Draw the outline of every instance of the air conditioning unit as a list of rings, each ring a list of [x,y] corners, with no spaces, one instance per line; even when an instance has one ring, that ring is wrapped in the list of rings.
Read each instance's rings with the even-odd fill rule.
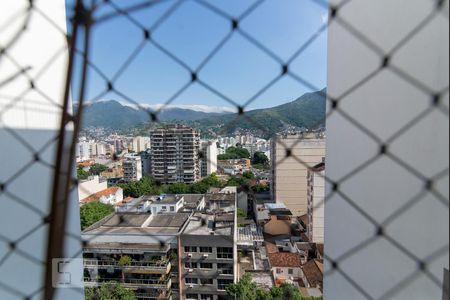
[[[193,269],[188,269],[188,272],[191,273],[193,272]]]
[[[192,257],[192,253],[188,253],[187,255],[188,257]]]
[[[222,274],[223,272],[223,270],[219,269],[217,270],[218,274]]]
[[[195,286],[192,284],[190,284],[189,283],[188,288],[193,288]]]
[[[202,255],[204,256],[203,257],[207,258],[207,257],[210,255],[206,253]]]

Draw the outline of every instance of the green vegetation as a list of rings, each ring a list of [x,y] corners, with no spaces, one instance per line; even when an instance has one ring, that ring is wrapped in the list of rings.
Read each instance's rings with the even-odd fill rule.
[[[269,160],[267,156],[262,152],[255,152],[252,159],[252,164],[253,166],[256,165],[268,166]]]
[[[98,299],[99,300],[134,300],[136,299],[132,290],[125,288],[118,283],[114,281],[109,282],[105,283],[98,287],[91,288],[85,287],[85,299],[90,300]]]
[[[219,154],[217,157],[218,160],[235,159],[246,158],[250,158],[250,154],[249,151],[241,146],[237,145],[236,147],[231,147],[227,148],[225,154]]]
[[[81,166],[77,168],[77,179],[80,180],[84,180],[88,178],[90,174],[89,172],[85,171],[84,172],[83,166],[82,168]]]
[[[112,205],[106,204],[99,202],[90,202],[85,204],[80,207],[80,217],[81,229],[83,230],[108,215],[112,213],[114,209]]]
[[[242,175],[243,178],[249,179],[253,179],[255,178],[254,174],[250,171],[244,171]]]
[[[102,164],[95,163],[89,167],[89,173],[92,175],[98,175],[102,172],[108,169],[108,167]]]
[[[237,208],[237,217],[246,217],[247,215],[247,213],[243,210],[239,208]]]
[[[77,179],[82,180],[87,179],[89,176],[94,175],[98,175],[102,172],[108,169],[108,167],[102,164],[99,164],[95,163],[89,167],[89,171],[85,171],[83,167],[81,166],[80,165],[77,169]]]
[[[222,183],[218,178],[215,173],[195,183],[191,184],[182,183],[166,184],[162,185],[154,180],[152,177],[144,176],[141,180],[127,183],[118,184],[118,186],[122,188],[125,197],[130,196],[136,198],[142,196],[142,195],[167,193],[168,194],[202,194],[207,192],[210,187],[222,187]]]
[[[318,300],[323,298],[321,297],[317,298],[309,297],[303,297],[298,290],[292,284],[286,283],[282,283],[280,287],[273,287],[269,292],[257,286],[252,280],[250,275],[247,273],[242,276],[242,277],[237,284],[231,284],[226,287],[227,294],[235,299],[246,300],[269,300],[273,299],[278,300]]]

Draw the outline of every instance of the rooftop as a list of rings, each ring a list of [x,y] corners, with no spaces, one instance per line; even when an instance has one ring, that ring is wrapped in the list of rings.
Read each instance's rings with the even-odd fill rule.
[[[81,200],[80,201],[80,202],[85,203],[99,201],[100,197],[103,196],[107,196],[113,194],[114,194],[120,189],[122,188],[118,187],[113,186],[115,187],[110,187],[106,189],[102,190],[87,197]]]
[[[313,259],[305,263],[302,267],[303,272],[309,283],[311,287],[313,287],[322,288],[323,282],[323,264],[317,260]]]
[[[261,288],[268,290],[274,287],[274,282],[272,274],[270,271],[247,271],[246,273],[250,274],[251,277],[253,282],[255,283]]]
[[[297,253],[283,252],[279,252],[277,253],[272,253],[268,254],[269,262],[272,268],[273,267],[300,267],[301,265],[300,257]]]
[[[228,218],[227,214],[234,216],[234,212],[230,213],[216,214],[210,214],[199,212],[197,212],[189,219],[188,224],[185,230],[184,229],[184,234],[197,235],[233,235],[233,229],[234,221],[230,219],[232,221],[223,221]],[[217,216],[220,219],[216,219]]]
[[[189,213],[176,213],[170,214],[166,213],[164,214],[152,215],[149,220],[147,227],[180,227],[185,223],[189,216]]]
[[[177,195],[169,194],[171,195],[164,194],[160,194],[162,195],[143,196],[142,199],[142,201],[150,201],[157,204],[159,203],[162,204],[175,204],[180,201],[183,197],[182,195]]]

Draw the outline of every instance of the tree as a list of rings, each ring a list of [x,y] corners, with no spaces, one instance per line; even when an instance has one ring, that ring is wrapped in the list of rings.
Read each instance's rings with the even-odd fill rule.
[[[247,215],[245,211],[239,208],[237,208],[237,217],[246,217]]]
[[[269,162],[269,160],[267,156],[262,152],[255,152],[253,156],[252,163],[253,164],[260,164],[264,166],[267,166]]]
[[[244,178],[251,179],[255,178],[254,174],[250,171],[244,171],[242,175]]]
[[[102,164],[94,163],[96,164],[91,165],[89,169],[90,174],[94,175],[98,175],[108,169],[108,167]]]
[[[217,159],[222,160],[231,159],[250,158],[250,154],[248,150],[239,146],[235,146],[237,147],[231,147],[227,148],[225,154],[221,154],[217,156]]]
[[[81,168],[81,166],[77,168],[77,179],[80,180],[84,180],[88,178],[89,176],[89,172],[85,171],[82,166]]]
[[[271,290],[271,294],[273,298],[273,299],[282,300],[288,299],[291,300],[300,300],[304,299],[297,288],[293,285],[289,283],[284,282],[277,288],[272,288]]]
[[[119,260],[118,265],[122,267],[131,265],[132,261],[132,258],[130,256],[126,255],[122,255]],[[122,282],[125,282],[125,271],[123,267],[122,270]]]
[[[114,209],[112,205],[106,204],[99,202],[90,202],[85,204],[80,207],[80,217],[81,229],[83,230],[98,221],[102,219],[106,216],[112,213]]]
[[[237,283],[231,284],[230,284],[225,287],[227,294],[233,297],[233,299],[248,300],[258,300],[257,295],[257,289],[258,289],[257,285],[253,282],[252,281],[251,276],[247,273],[245,273]]]
[[[117,282],[112,281],[105,283],[98,287],[94,288],[85,288],[85,299],[90,300],[98,299],[99,300],[136,300],[136,299],[132,290],[125,288]]]

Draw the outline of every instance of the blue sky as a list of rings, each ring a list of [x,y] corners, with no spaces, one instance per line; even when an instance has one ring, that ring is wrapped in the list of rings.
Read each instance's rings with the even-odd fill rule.
[[[326,21],[327,10],[312,0],[266,0],[239,23],[239,27],[286,62]],[[198,78],[241,105],[247,102],[255,93],[279,74],[281,70],[281,65],[249,42],[239,32],[234,32],[226,44],[198,73]],[[151,36],[153,40],[184,62],[189,68],[195,70],[201,62],[230,31],[231,26],[230,21],[206,8],[195,1],[186,0],[182,2],[172,14],[152,32]],[[190,80],[191,73],[149,42],[145,42],[144,46],[135,58],[114,82],[114,87],[138,103],[151,104],[165,103],[170,97]],[[117,71],[143,40],[143,31],[124,17],[119,17],[97,24],[92,30],[91,61],[111,79]],[[291,71],[304,78],[320,89],[326,86],[326,68],[327,34],[324,30],[315,41],[289,65]],[[289,77],[285,76],[254,100],[246,109],[270,107],[291,101],[311,90]],[[173,101],[173,105],[199,105],[225,107],[233,106],[197,83],[194,83]],[[149,28],[176,2],[172,1],[163,1],[158,4],[131,14],[135,19],[145,27]],[[236,19],[255,2],[242,0],[216,0],[208,2]],[[87,93],[87,99],[92,99],[102,92],[106,86],[105,80],[90,70]],[[122,102],[127,100],[114,93],[108,93],[97,99],[104,100],[114,99]],[[99,17],[113,10],[106,4],[94,14]],[[143,1],[116,1],[117,6],[126,7]]]

